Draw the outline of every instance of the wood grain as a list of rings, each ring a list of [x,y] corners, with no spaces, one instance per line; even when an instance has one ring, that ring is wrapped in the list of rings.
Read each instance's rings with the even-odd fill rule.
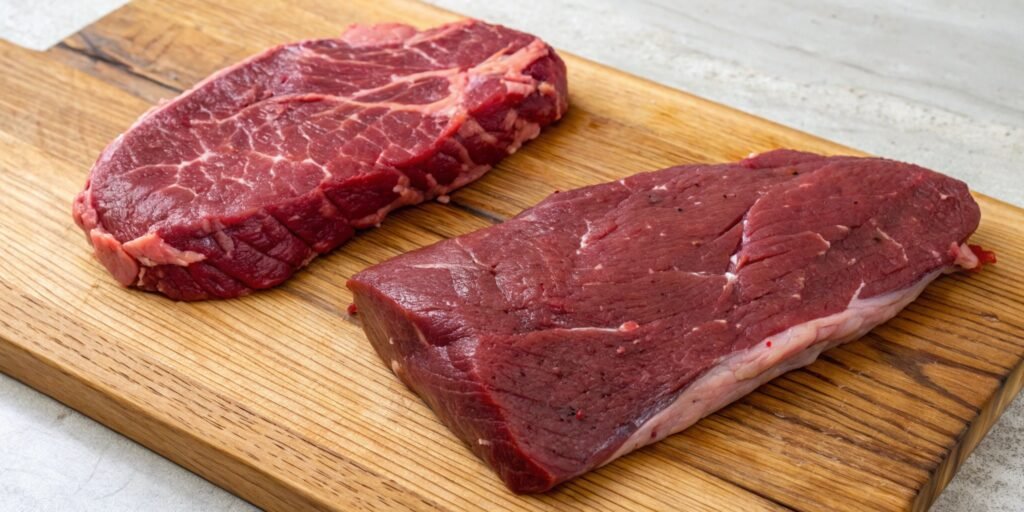
[[[474,509],[925,510],[1022,385],[1024,346],[1024,242],[1019,231],[1024,211],[980,196],[984,219],[975,240],[998,251],[1001,263],[979,274],[944,276],[898,317],[858,342],[830,351],[809,368],[786,375],[686,431],[541,496],[513,496],[380,364],[356,322],[343,312],[350,299],[343,281],[357,270],[395,254],[500,221],[556,190],[605,181],[640,171],[688,162],[733,160],[753,151],[789,146],[827,153],[857,153],[850,149],[567,55],[573,104],[568,117],[474,185],[455,194],[451,205],[429,204],[399,212],[275,290],[232,301],[186,304],[118,288],[95,261],[70,217],[70,203],[98,152],[157,99],[172,96],[216,69],[279,42],[334,35],[350,22],[405,21],[425,28],[456,16],[407,0],[220,2],[143,0],[124,7],[46,53],[34,53],[0,42],[0,185],[5,189],[0,214],[0,370],[74,407],[258,505],[275,510]]]

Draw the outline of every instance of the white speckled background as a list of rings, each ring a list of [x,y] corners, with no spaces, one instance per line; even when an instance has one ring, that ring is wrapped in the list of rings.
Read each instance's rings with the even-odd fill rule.
[[[520,0],[509,2],[474,0],[432,0],[436,5],[538,34],[559,48],[875,154],[916,162],[964,179],[976,190],[1022,206],[1024,199],[1024,2],[1017,0],[956,1],[922,0],[841,2],[837,0],[696,1],[692,0]],[[0,511],[249,510],[253,507],[85,417],[0,374]],[[935,511],[1024,511],[1024,400],[1016,400],[936,503]],[[0,38],[41,50],[121,4],[123,0],[0,0]]]

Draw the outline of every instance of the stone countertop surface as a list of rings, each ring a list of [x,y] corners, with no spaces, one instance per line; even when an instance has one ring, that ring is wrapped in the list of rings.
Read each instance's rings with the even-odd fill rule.
[[[442,7],[537,34],[561,49],[875,154],[918,163],[963,179],[979,191],[1017,205],[1024,204],[1024,2],[1013,0],[962,2],[931,0],[841,2],[837,0],[698,1],[694,0],[522,0],[510,3],[473,0],[431,0]],[[250,510],[254,507],[97,423],[0,374],[0,511],[122,510]],[[1024,399],[1016,399],[934,505],[934,511],[1020,511],[1024,502]],[[60,1],[0,0],[0,38],[42,49],[117,6],[123,0],[78,0],[58,17],[43,14]]]

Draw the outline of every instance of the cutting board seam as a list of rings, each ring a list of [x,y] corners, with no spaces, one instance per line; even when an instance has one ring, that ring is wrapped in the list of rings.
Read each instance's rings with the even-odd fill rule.
[[[985,435],[996,425],[998,419],[1024,386],[1024,358],[1015,369],[1001,379],[1001,384],[982,408],[975,420],[967,423],[954,444],[946,450],[946,454],[935,471],[931,473],[929,480],[917,493],[910,507],[915,512],[926,512],[955,475],[961,465],[984,439]],[[985,417],[992,419],[986,422]]]
[[[305,485],[304,482],[287,477],[299,478],[304,474],[295,472],[296,471],[313,471],[326,466],[322,464],[293,466],[295,471],[290,469],[283,470],[279,467],[270,466],[264,469],[259,459],[247,455],[245,451],[238,451],[237,457],[205,441],[195,443],[199,448],[191,447],[205,452],[200,459],[187,450],[178,448],[164,440],[147,438],[148,433],[140,430],[138,436],[129,436],[147,443],[153,443],[162,448],[154,450],[206,476],[209,475],[210,480],[248,496],[257,494],[251,487],[259,487],[257,484],[275,486],[277,495],[264,495],[259,501],[271,505],[282,506],[289,501],[289,498],[307,500],[308,499],[314,500],[312,503],[319,503],[319,506],[325,506],[324,496],[329,496],[330,494],[323,492],[322,487]],[[605,75],[610,83],[619,80],[618,86],[626,89],[647,89],[647,92],[651,98],[644,98],[644,101],[665,103],[676,116],[691,109],[697,114],[699,120],[696,124],[707,124],[712,132],[730,129],[735,123],[750,125],[750,131],[745,133],[740,129],[740,137],[738,140],[743,141],[744,139],[762,142],[769,139],[772,143],[786,144],[787,142],[799,144],[836,148],[835,151],[843,151],[839,146],[832,143],[826,143],[824,140],[803,133],[767,120],[754,117],[736,109],[699,98],[645,79],[601,65],[588,62],[566,54],[567,59],[571,66],[590,69],[588,71]],[[149,65],[146,59],[162,59],[169,48],[173,54],[173,44],[167,47],[160,46],[165,44],[175,43],[175,38],[179,33],[175,30],[168,31],[173,32],[169,37],[155,41],[157,44],[155,50],[157,57],[151,57],[153,52],[138,53],[131,51],[131,45],[127,46],[127,51],[118,46],[120,43],[117,38],[104,42],[104,45],[113,44],[115,50],[114,57],[92,58],[84,52],[73,47],[78,44],[80,46],[90,41],[81,39],[70,38],[54,51],[45,56],[69,69],[69,68],[90,76],[91,78],[117,88],[119,93],[125,93],[144,100],[146,104],[152,104],[152,101],[146,100],[146,94],[139,94],[140,89],[133,89],[132,84],[124,80],[150,84],[149,92],[166,89],[176,93],[182,89],[176,86],[171,88],[158,79],[165,73],[172,73],[168,76],[186,77],[186,80],[190,80],[191,73],[175,73],[174,61],[153,62],[157,67],[151,72],[140,71],[129,60],[119,61],[117,55],[128,56],[128,59],[142,58],[142,64],[144,67]],[[595,98],[604,101],[606,98],[602,94],[584,96],[581,94],[579,98],[573,97],[580,100],[580,105],[584,107],[584,110],[579,110],[578,108],[573,110],[576,115],[571,114],[567,121],[553,127],[542,139],[528,146],[533,150],[529,152],[525,147],[521,156],[509,160],[508,164],[504,164],[504,171],[491,174],[475,186],[466,189],[467,193],[453,197],[452,210],[456,210],[478,219],[492,223],[503,219],[516,213],[509,207],[501,211],[508,212],[509,216],[486,213],[488,208],[493,204],[495,206],[503,204],[502,202],[496,201],[490,204],[487,196],[488,190],[504,184],[513,177],[520,177],[515,175],[520,169],[518,166],[525,167],[543,165],[543,160],[540,158],[546,154],[560,149],[570,150],[571,148],[556,148],[547,144],[546,140],[572,140],[573,130],[581,130],[589,118],[591,121],[606,120],[608,123],[614,123],[614,130],[629,128],[628,122],[636,123],[636,120],[628,116],[622,117],[610,116],[598,119],[593,112],[586,110],[588,107],[587,101],[594,102]],[[570,486],[565,491],[556,493],[555,499],[560,501],[559,505],[580,505],[589,503],[591,506],[607,506],[608,498],[620,499],[632,495],[638,507],[650,506],[651,503],[667,503],[659,500],[671,499],[672,496],[681,496],[679,492],[686,493],[685,489],[675,493],[661,491],[658,486],[646,486],[644,476],[650,477],[656,475],[679,475],[683,473],[672,472],[672,468],[668,466],[645,467],[655,464],[651,457],[643,457],[643,454],[634,455],[633,458],[627,457],[623,462],[596,473],[589,474],[580,480],[587,483],[578,486]],[[956,422],[962,422],[964,425],[958,430],[951,430],[957,434],[950,434],[951,437],[955,437],[956,444],[946,447],[944,444],[938,444],[937,446],[945,451],[937,464],[943,468],[942,471],[949,471],[950,475],[944,475],[942,472],[928,472],[927,480],[918,485],[917,493],[912,502],[908,502],[904,506],[914,506],[924,500],[930,502],[935,496],[938,489],[942,489],[952,472],[959,466],[964,453],[970,453],[977,441],[972,442],[971,436],[977,431],[987,431],[991,420],[990,414],[996,414],[1006,407],[1002,402],[1012,397],[1020,385],[1011,379],[1012,374],[1003,376],[1002,385],[995,387],[992,393],[988,393],[987,397],[977,396],[976,398],[972,398],[973,403],[977,403],[979,398],[985,398],[984,406],[976,407],[965,401],[956,394],[946,393],[946,397],[961,401],[954,409],[958,411],[963,404],[973,409],[966,421],[957,415],[952,415],[951,418],[955,418]],[[55,393],[65,394],[80,402],[81,410],[99,421],[106,414],[102,405],[97,405],[82,397],[73,397],[75,389],[79,384],[85,383],[84,389],[98,400],[113,400],[114,398],[128,400],[128,403],[133,403],[129,397],[133,396],[130,390],[115,389],[118,393],[116,397],[104,397],[101,389],[109,389],[109,386],[102,388],[93,386],[92,382],[103,384],[103,380],[90,380],[94,375],[90,375],[84,370],[85,373],[74,373],[74,375],[63,370],[63,368],[57,363],[56,360],[45,358],[43,373],[58,375],[54,378],[59,378],[72,383],[64,386],[54,386],[50,385],[55,391],[54,392],[44,391],[56,398]],[[807,503],[814,503],[814,501],[807,501],[795,494],[777,493],[771,487],[763,487],[761,482],[750,483],[774,494],[773,497],[778,497],[779,499],[767,498],[761,493],[754,490],[743,482],[754,481],[733,475],[731,478],[729,472],[723,473],[723,477],[697,466],[685,462],[681,458],[672,459],[671,457],[667,461],[672,461],[701,476],[711,482],[719,482],[723,489],[736,490],[728,499],[731,500],[743,500],[741,493],[764,501],[765,504],[774,503],[777,506],[790,508],[782,503],[779,499],[787,499],[796,504],[792,510],[802,510],[807,508]],[[345,321],[348,325],[359,325],[358,320],[355,321],[340,314],[337,307],[319,298],[319,295],[307,289],[309,286],[320,283],[323,279],[314,280],[313,282],[306,280],[296,281],[296,285],[283,285],[279,298],[295,297],[311,308],[322,311],[332,318]],[[1019,299],[1011,294],[1015,291],[1005,288],[1003,279],[993,282],[991,279],[978,283],[977,282],[950,281],[950,285],[944,282],[940,287],[951,290],[961,296],[965,295],[958,292],[968,291],[967,295],[990,294],[1008,301],[1005,307],[996,307],[994,310],[1002,315],[1007,311],[1012,311],[1011,304],[1016,305]],[[175,419],[177,417],[158,414],[160,411],[153,411],[149,409],[141,409],[142,406],[135,407],[138,411],[128,411],[119,414],[130,414],[144,421],[157,424],[160,429],[167,429],[169,432],[179,432],[179,436],[189,439],[199,438],[199,434],[190,434],[190,432],[202,432],[202,426],[196,426],[195,430]],[[219,379],[223,377],[211,377],[208,384],[202,384],[204,380],[195,380],[195,374],[180,369],[181,364],[187,364],[192,356],[183,353],[174,348],[177,345],[165,344],[163,346],[172,351],[167,354],[173,354],[164,371],[171,376],[179,378],[190,378],[207,390],[207,392],[220,394],[216,391]],[[993,229],[986,232],[989,238],[996,232],[1010,235],[1018,234],[999,222],[1013,221],[1014,215],[1021,215],[1023,209],[978,195],[986,201],[990,209],[995,209],[997,213],[1002,216],[992,218],[986,224]],[[1019,353],[1011,349],[1015,344],[1007,340],[1001,340],[998,352],[991,352],[998,361],[1004,361],[1008,356],[1016,361],[1008,366],[1019,373],[1024,366],[1024,361],[1019,356]],[[413,215],[404,215],[398,222],[399,227],[405,226],[405,229],[408,229],[404,223],[410,220],[413,228],[424,233],[431,233],[442,238],[450,236],[453,230],[437,229],[429,223],[415,220],[419,216]],[[322,263],[321,267],[308,270],[307,272],[319,272],[328,277],[337,276],[339,279],[344,279],[345,275],[334,270],[334,267],[346,262],[346,255],[338,251],[333,260],[328,260],[329,263]],[[234,463],[251,476],[254,475],[256,479],[245,477],[244,482],[234,482],[233,486],[231,479],[234,477],[218,473],[216,467],[209,466],[209,463],[213,465]],[[83,66],[82,61],[87,60],[94,63],[116,69],[117,72],[126,75],[124,78],[111,75],[104,76],[102,70],[92,70],[92,72],[79,66]],[[274,418],[278,410],[289,412],[303,408],[302,401],[296,401],[289,410],[289,405],[293,402],[285,398],[283,400],[287,400],[267,410],[271,412],[267,418]],[[963,370],[966,364],[958,361],[971,361],[982,356],[956,358],[956,356],[949,355],[955,358],[938,362],[936,368],[941,370],[950,363],[958,369]],[[14,341],[16,338],[4,336],[0,340],[4,346],[0,346],[0,351],[18,351],[25,350],[26,345]],[[477,491],[491,486],[473,484],[471,481],[467,487],[463,488],[461,496],[457,488],[449,493],[457,497],[466,496],[471,501],[482,495],[469,496],[466,491]],[[441,502],[429,501],[427,497],[411,490],[409,486],[404,484],[398,484],[402,492],[409,493],[411,497],[427,501],[427,506],[438,507]],[[636,139],[644,143],[640,147],[657,149],[657,144],[668,145],[674,143],[662,135],[655,139],[652,138],[650,145],[646,144],[646,136]],[[131,21],[131,16],[140,14],[133,11],[126,14],[127,10],[113,13],[105,19],[116,20],[114,23],[125,23],[126,20]],[[675,118],[670,116],[663,119],[656,118],[655,123],[642,129],[656,135],[658,126],[671,126],[663,123],[671,123]],[[305,438],[305,434],[298,435],[296,430],[289,427],[282,427],[278,422],[267,426],[286,428],[292,435],[311,445],[315,445],[316,436]],[[557,164],[551,166],[552,174],[566,169],[576,169],[571,167],[571,159],[554,159]],[[206,351],[197,352],[196,357],[212,357],[212,363],[216,367],[216,358],[223,358],[228,353],[217,350],[207,353]],[[188,17],[200,33],[206,28],[200,22],[203,21],[203,13],[196,11]],[[670,440],[661,445],[664,450],[654,450],[658,457],[663,453],[670,453],[681,448],[679,443],[672,443]],[[716,493],[712,488],[704,488],[703,492],[708,493],[707,496],[694,496],[694,503],[709,503],[709,499],[715,499]],[[135,8],[138,4],[132,4],[132,8],[150,17],[161,8],[142,2],[146,6],[144,11]],[[369,393],[364,396],[360,394],[359,402],[373,400],[375,396],[378,396],[379,391],[365,390],[360,387],[356,391]],[[97,293],[94,300],[106,296],[106,292],[114,289],[109,286],[92,287],[89,293],[95,290]],[[389,242],[386,246],[401,250],[405,245],[409,245],[405,242],[418,240],[417,236],[407,240]],[[315,357],[328,358],[334,354],[323,350],[318,345],[310,348],[313,351]],[[51,378],[49,375],[27,375],[34,378],[36,381],[40,382],[40,386],[33,387],[47,387],[46,380]],[[515,503],[518,506],[526,507],[543,501],[534,502],[518,498],[507,503]],[[80,278],[67,285],[67,292],[59,295],[73,294],[79,286]],[[69,151],[56,151],[56,149],[47,147],[46,154],[56,158],[57,155],[71,155]],[[233,378],[244,378],[242,370],[233,366],[225,375],[233,375]],[[102,21],[88,28],[87,33],[103,33],[102,26],[105,22]],[[624,481],[621,478],[615,478],[621,475],[623,469],[627,468],[634,473],[634,478]],[[894,329],[893,334],[898,334],[900,340],[906,335],[919,336],[916,332],[904,331],[900,329]],[[337,453],[343,452],[330,452],[344,460],[354,463],[359,457],[354,458],[352,454],[344,456]],[[50,295],[47,294],[47,303],[61,309],[62,305],[59,303],[60,296],[55,296],[56,299],[50,300]],[[695,158],[703,153],[678,153],[677,151],[669,152],[670,157],[678,154],[683,154],[686,158]],[[144,348],[136,349],[134,345],[131,346],[132,354],[148,357]],[[105,364],[124,364],[125,357],[115,357]],[[380,256],[373,256],[368,258],[361,256],[356,259],[363,264]],[[40,356],[50,352],[42,352],[43,345],[37,347],[37,343],[30,340],[33,344],[30,346],[37,349]],[[25,286],[21,277],[11,279],[15,286]],[[492,501],[497,502],[505,501],[507,496],[495,494]],[[245,321],[245,314],[230,316],[233,320],[228,321]],[[105,276],[100,276],[98,272],[89,272],[88,277],[101,280]],[[363,367],[379,361],[368,358],[358,366]],[[212,415],[219,406],[203,404],[203,410],[207,410],[206,407],[214,407],[208,410]],[[62,56],[76,60],[79,65],[67,62],[60,62]],[[366,374],[365,369],[349,369],[354,375]],[[742,419],[741,410],[736,409],[726,415],[736,416]],[[372,494],[381,496],[396,496],[394,493],[386,494],[384,489]],[[319,421],[312,421],[312,432],[322,427]],[[360,235],[374,241],[385,235]],[[251,413],[253,410],[243,405],[246,402],[230,402],[239,407],[244,407]],[[135,373],[131,369],[124,369],[134,377],[145,377],[143,374]],[[330,479],[321,480],[315,475],[310,475],[317,483],[330,482]],[[67,365],[70,368],[82,369],[87,367],[77,365],[71,358],[72,365]],[[23,135],[19,136],[25,144],[32,144],[31,139]],[[372,249],[374,244],[377,241],[367,242],[369,245],[359,245],[360,249],[368,247]],[[282,446],[282,450],[293,450],[303,448],[294,446]],[[580,172],[591,172],[592,167],[581,167],[577,170]],[[172,7],[167,8],[166,17],[173,18]],[[219,461],[218,452],[222,456],[226,455],[230,461]],[[391,11],[388,11],[386,6],[380,7],[382,13],[390,15]],[[848,371],[856,372],[856,368],[848,368],[837,373],[843,374]],[[522,202],[521,197],[526,197],[525,195],[513,196],[515,202]],[[818,430],[818,422],[809,424],[809,428]],[[303,359],[296,360],[300,372],[304,366],[301,362]],[[971,366],[966,366],[970,371],[986,371]],[[642,473],[636,473],[638,465],[647,469]],[[12,214],[17,214],[23,207],[12,208]],[[35,351],[26,352],[27,355],[23,357],[35,357]],[[946,386],[939,381],[940,391],[947,391]],[[1010,324],[1004,324],[1009,331],[1017,328]],[[130,423],[124,423],[135,430],[141,428]],[[848,154],[863,154],[854,150],[846,150]],[[176,25],[161,22],[161,26],[176,27]],[[121,301],[114,301],[112,306],[124,305]],[[722,151],[712,145],[708,151]],[[890,342],[889,337],[884,336],[879,338],[886,342]],[[6,102],[0,102],[0,107],[7,109]],[[867,400],[873,397],[865,395],[861,396],[861,399]],[[844,500],[850,497],[847,494],[839,494]],[[103,332],[93,333],[91,328],[85,332],[102,335]],[[951,427],[954,425],[946,420],[940,420]],[[1008,319],[1014,319],[1012,313],[1006,313]],[[33,385],[28,379],[18,379],[31,385]],[[490,475],[479,475],[482,480],[487,479]],[[630,169],[630,166],[620,166],[620,170]],[[304,426],[308,418],[303,423],[297,422],[294,425]],[[901,344],[894,345],[904,350],[906,347]],[[632,170],[641,171],[651,169],[636,168]],[[438,214],[438,211],[427,210],[428,213]],[[917,442],[915,438],[907,437],[908,440],[914,439],[913,447]],[[118,290],[111,293],[131,293]],[[250,345],[258,349],[260,345],[258,343]],[[73,354],[65,354],[64,358],[73,357]],[[930,441],[935,436],[928,436],[924,438]],[[137,108],[135,103],[130,103],[132,109]],[[248,350],[247,355],[252,355],[249,347],[244,350]],[[933,355],[931,352],[921,352],[921,354]],[[256,373],[266,373],[265,370],[257,370]],[[336,381],[329,381],[331,385],[337,385]],[[971,397],[976,395],[963,394],[964,397]],[[379,480],[382,474],[374,473]],[[260,358],[254,360],[258,367]],[[310,371],[310,373],[323,373],[322,371]],[[234,308],[227,308],[227,312],[234,311]],[[418,6],[418,4],[407,4],[411,7]],[[264,390],[258,394],[265,397]],[[38,202],[50,202],[50,201],[41,199]],[[933,428],[939,428],[939,425],[930,425]],[[451,216],[455,220],[459,220],[458,216]],[[935,326],[924,326],[931,330]],[[397,482],[395,480],[389,480],[393,485]],[[22,252],[17,250],[14,251],[15,255]],[[137,331],[141,337],[144,331]],[[114,98],[115,95],[107,94],[110,98]],[[199,8],[192,4],[189,8]],[[9,104],[17,107],[17,102]],[[68,147],[78,147],[73,143]],[[999,330],[997,332],[1010,332],[1006,330]],[[899,357],[898,355],[891,355],[886,357]],[[448,499],[442,498],[442,501],[447,503]],[[45,68],[52,71],[58,68]],[[686,119],[680,119],[680,122],[687,122]],[[329,409],[328,412],[336,412],[334,409]],[[610,125],[604,127],[611,131]],[[64,157],[61,157],[62,162],[67,161]],[[973,321],[974,315],[968,315]],[[602,128],[599,126],[595,128],[600,131]],[[929,399],[929,406],[934,407]],[[307,403],[320,402],[312,400]],[[274,292],[263,292],[272,295]],[[113,342],[116,337],[109,338]],[[328,366],[323,366],[323,368],[329,370]],[[763,453],[755,451],[755,455]],[[230,25],[230,20],[224,21]],[[485,209],[481,209],[479,206],[483,205]],[[153,384],[159,387],[159,382]],[[592,104],[596,109],[597,103]],[[155,75],[157,79],[148,75]],[[31,255],[31,251],[24,254]],[[935,431],[941,434],[940,429]],[[931,453],[932,450],[927,450],[927,453]],[[443,459],[450,462],[452,459]],[[841,486],[836,489],[845,489]],[[878,495],[884,498],[885,494]],[[389,228],[385,227],[381,229],[386,230]],[[619,147],[613,144],[611,147]],[[60,356],[60,352],[54,352]],[[908,397],[913,397],[914,395],[907,395]],[[77,408],[71,403],[70,406]],[[187,41],[187,39],[182,39],[181,41]],[[114,296],[107,297],[108,300]],[[140,42],[147,42],[144,39]],[[988,409],[994,404],[991,410]],[[600,110],[600,112],[605,112],[605,110]],[[955,321],[955,319],[945,321]],[[888,419],[889,415],[884,415]],[[592,501],[597,499],[602,501]],[[261,305],[263,302],[258,300]],[[952,303],[950,305],[953,306],[956,304]],[[174,409],[169,410],[173,413]],[[550,505],[551,501],[546,502]],[[122,28],[127,25],[121,25]],[[64,202],[64,199],[61,199],[61,202]],[[859,428],[861,424],[856,425]],[[328,434],[329,437],[334,434]],[[321,448],[318,444],[316,447]]]
[[[275,480],[277,476],[247,462],[243,454],[238,454],[207,440],[140,406],[124,396],[115,388],[103,389],[76,372],[71,371],[43,353],[28,346],[14,342],[6,336],[0,336],[6,347],[21,351],[23,358],[29,358],[86,388],[91,393],[110,401],[128,417],[144,418],[213,451],[228,457],[234,462],[258,472],[267,480]],[[123,425],[114,426],[96,415],[100,408],[93,409],[69,400],[72,392],[61,387],[51,387],[34,380],[31,373],[16,371],[17,365],[3,369],[5,373],[101,423],[142,444],[149,436],[138,433]],[[378,473],[347,457],[315,443],[287,426],[272,422],[266,417],[223,395],[206,385],[189,379],[190,386],[200,387],[209,393],[220,398],[223,403],[230,404],[240,408],[253,417],[268,424],[272,424],[315,449],[352,464],[369,473],[377,475],[381,481],[387,481],[413,494],[419,499],[435,508],[440,508],[436,502]],[[286,485],[291,491],[306,494],[305,498],[318,503],[320,507],[331,508],[329,502],[324,502],[313,493],[306,493],[301,485]],[[163,456],[181,463],[179,458],[173,457],[176,453],[169,450],[155,449]],[[207,472],[189,462],[184,462],[189,469],[206,477]],[[150,361],[144,364],[155,367],[164,366],[156,361]],[[251,483],[258,486],[262,483],[247,479]],[[177,379],[187,379],[179,375]],[[162,371],[172,374],[168,369]],[[146,356],[135,354],[140,358]]]

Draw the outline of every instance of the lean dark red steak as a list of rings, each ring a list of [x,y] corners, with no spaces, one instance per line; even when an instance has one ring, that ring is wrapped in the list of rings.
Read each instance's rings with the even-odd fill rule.
[[[343,244],[359,229],[377,225],[391,209],[441,196],[472,181],[564,114],[567,107],[566,69],[552,48],[536,37],[499,26],[469,20],[419,32],[409,26],[392,24],[350,27],[340,38],[307,41],[275,47],[215,74],[173,100],[146,113],[102,152],[73,208],[74,219],[86,233],[97,257],[120,283],[186,300],[234,297],[281,283],[316,256]]]
[[[782,373],[811,363],[823,350],[855,339],[896,314],[941,273],[980,264],[965,242],[979,224],[980,212],[964,183],[920,167],[877,158],[829,157],[780,149],[731,164],[676,167],[553,195],[507,222],[399,256],[358,273],[348,282],[369,340],[392,371],[431,406],[440,418],[516,492],[539,492],[681,430]]]

